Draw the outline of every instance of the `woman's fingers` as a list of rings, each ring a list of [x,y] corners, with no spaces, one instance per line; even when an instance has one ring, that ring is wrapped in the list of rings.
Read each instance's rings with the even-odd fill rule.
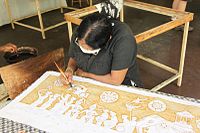
[[[61,75],[60,74],[59,79],[63,85],[67,85],[68,84],[68,80],[67,82],[66,79]]]
[[[73,76],[71,72],[65,72],[64,74],[66,75],[64,76],[61,74],[59,78],[60,78],[61,82],[65,85],[67,85],[72,82],[73,82],[72,77],[73,79]]]
[[[73,75],[72,74],[68,74],[67,76],[68,82],[72,83],[73,82],[72,77],[73,79]]]

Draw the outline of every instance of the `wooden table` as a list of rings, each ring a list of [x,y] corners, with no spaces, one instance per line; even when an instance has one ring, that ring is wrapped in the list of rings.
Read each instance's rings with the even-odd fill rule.
[[[45,11],[41,12],[40,6],[40,2],[39,1],[41,0],[30,0],[33,2],[33,6],[34,6],[37,12],[37,14],[35,14],[21,18],[17,19],[13,19],[12,14],[11,8],[10,8],[9,4],[9,0],[4,0],[5,2],[6,7],[10,21],[11,25],[12,25],[12,29],[16,29],[15,28],[14,24],[18,25],[34,30],[41,32],[43,40],[44,39],[46,38],[45,33],[47,31],[60,26],[66,24],[66,22],[64,21],[59,23],[45,28],[44,25],[42,17],[42,13],[48,12],[54,10],[59,8],[56,8]],[[32,26],[27,24],[25,24],[21,22],[19,22],[20,20],[35,16],[36,15],[37,15],[39,20],[40,27],[39,28],[37,27]],[[69,6],[63,7],[61,3],[61,0],[58,1],[60,1],[60,5],[61,13],[63,13],[63,8],[66,8],[76,10],[76,8],[70,7]]]
[[[170,30],[171,30],[176,27],[180,26],[184,24],[184,28],[182,44],[180,59],[179,69],[177,70],[167,65],[163,64],[159,62],[139,54],[137,56],[138,58],[158,67],[173,74],[169,79],[167,79],[161,83],[160,83],[151,89],[155,91],[162,89],[162,88],[176,80],[178,80],[177,85],[181,87],[183,73],[184,63],[186,50],[188,34],[189,23],[193,20],[193,13],[177,11],[170,8],[163,7],[155,5],[145,3],[137,1],[126,0],[125,2],[124,0],[124,6],[126,6],[142,10],[167,16],[172,17],[176,17],[177,19],[158,26],[156,27],[139,34],[135,36],[136,41],[139,45],[142,42],[157,36]],[[72,33],[72,23],[78,25],[83,21],[79,18],[96,12],[99,10],[95,7],[97,6],[92,6],[90,7],[89,7],[70,12],[65,14],[65,18],[67,22],[68,26],[69,39],[71,39]],[[124,22],[124,14],[123,7],[120,13],[120,20]]]
[[[40,55],[36,57],[32,58],[16,63],[2,67],[0,67],[0,75],[5,87],[0,90],[0,102],[6,98],[14,99],[17,95],[21,94],[23,90],[25,90],[31,84],[36,80],[45,72],[49,70],[57,70],[56,65],[55,67],[54,61],[58,63],[60,67],[62,67],[63,69],[64,52],[63,48],[59,48],[59,49],[54,50],[44,54]]]

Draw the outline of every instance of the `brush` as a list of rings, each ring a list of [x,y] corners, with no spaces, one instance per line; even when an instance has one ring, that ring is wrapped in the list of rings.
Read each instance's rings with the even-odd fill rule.
[[[68,80],[66,76],[62,70],[57,64],[54,60],[54,62],[57,68],[65,79],[67,82]],[[73,87],[71,82],[69,82],[69,86],[72,87]]]

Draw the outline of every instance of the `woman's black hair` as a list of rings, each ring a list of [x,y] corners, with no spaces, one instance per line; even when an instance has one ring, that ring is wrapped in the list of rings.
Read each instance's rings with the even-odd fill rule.
[[[77,35],[79,40],[84,39],[86,43],[94,49],[103,48],[107,42],[110,38],[112,29],[112,27],[107,16],[106,16],[102,14],[93,14],[86,17],[85,17],[78,28],[78,35]]]

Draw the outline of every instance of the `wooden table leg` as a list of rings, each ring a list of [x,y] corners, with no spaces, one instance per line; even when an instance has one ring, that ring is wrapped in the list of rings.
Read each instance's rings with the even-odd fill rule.
[[[91,7],[93,3],[92,0],[89,0],[90,4],[89,2],[90,5]]]
[[[124,22],[124,9],[122,5],[122,8],[120,12],[120,21],[123,22]]]
[[[14,25],[12,16],[9,4],[9,1],[8,0],[4,0],[6,7],[9,19],[10,19],[10,22],[12,26],[12,29],[15,29],[15,26]]]
[[[35,3],[36,7],[39,20],[41,32],[42,34],[42,38],[45,39],[46,39],[45,34],[43,22],[41,14],[40,7],[39,0],[35,0]]]
[[[184,28],[183,38],[182,43],[181,55],[180,59],[179,72],[180,77],[178,79],[177,86],[181,86],[183,73],[184,64],[185,58],[186,48],[187,44],[188,32],[189,26],[189,22],[186,22]]]
[[[68,28],[68,33],[70,42],[71,42],[72,32],[72,23],[71,22],[67,22]]]
[[[63,11],[62,0],[60,0],[61,13],[63,13]]]

